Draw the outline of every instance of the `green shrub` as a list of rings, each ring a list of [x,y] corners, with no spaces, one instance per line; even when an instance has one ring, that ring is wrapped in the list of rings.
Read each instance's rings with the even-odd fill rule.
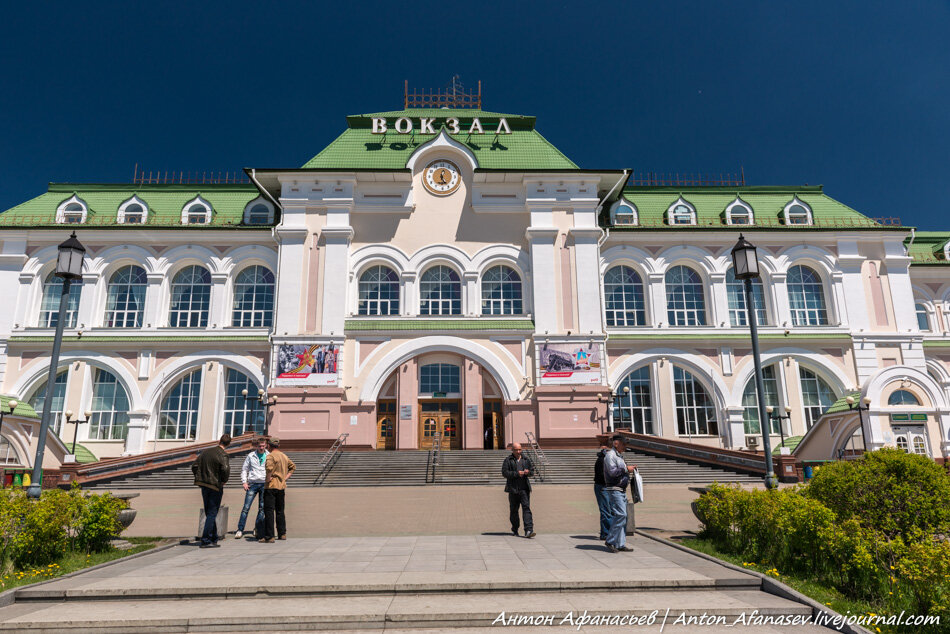
[[[76,534],[76,542],[78,547],[86,552],[101,552],[108,548],[110,540],[121,533],[122,527],[118,519],[118,513],[127,506],[124,501],[107,494],[86,497],[79,518]]]
[[[928,458],[894,449],[883,449],[868,453],[858,460],[833,462],[821,467],[804,492],[807,496],[820,501],[842,519],[854,518],[865,527],[882,532],[889,538],[900,536],[906,540],[920,532],[932,534],[950,532],[950,478],[945,470]]]
[[[62,491],[45,491],[39,500],[27,501],[25,512],[12,543],[11,555],[14,565],[19,568],[30,566],[49,564],[63,556],[69,545],[69,529],[75,521],[76,504],[70,495]]]

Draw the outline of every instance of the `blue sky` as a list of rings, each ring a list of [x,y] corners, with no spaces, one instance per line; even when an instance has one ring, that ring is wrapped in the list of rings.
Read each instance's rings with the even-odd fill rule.
[[[237,170],[243,167],[288,167],[302,164],[343,131],[345,115],[401,107],[403,79],[418,87],[441,87],[457,72],[468,85],[482,79],[485,109],[538,116],[538,130],[582,167],[702,173],[734,172],[743,167],[749,184],[823,184],[830,195],[871,216],[896,216],[923,229],[949,229],[950,167],[950,7],[947,2],[575,3],[534,2],[438,3],[229,3],[17,3],[6,8],[0,32],[0,210],[44,192],[47,181],[126,182],[136,165],[153,170]]]

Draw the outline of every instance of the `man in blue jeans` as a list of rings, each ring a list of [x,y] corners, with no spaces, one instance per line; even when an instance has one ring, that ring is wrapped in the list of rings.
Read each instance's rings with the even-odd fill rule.
[[[626,448],[624,436],[616,435],[611,440],[613,448],[606,453],[604,460],[604,469],[605,489],[608,495],[611,518],[606,543],[608,551],[612,553],[621,552],[629,552],[634,550],[626,546],[627,500],[625,491],[629,482],[629,478],[636,466],[626,466],[623,456]]]
[[[594,490],[600,514],[600,541],[606,541],[610,525],[610,519],[611,517],[609,495],[605,488],[606,484],[604,476],[604,466],[605,456],[608,450],[607,445],[602,445],[595,461],[594,474]]]
[[[205,521],[201,537],[201,548],[211,548],[221,546],[217,543],[219,532],[216,521],[222,498],[224,486],[229,479],[230,469],[229,457],[226,450],[232,440],[230,434],[223,434],[220,439],[218,444],[201,452],[191,467],[194,475],[194,484],[200,488],[201,492],[205,515]],[[227,527],[222,527],[221,533],[225,532]]]
[[[258,528],[263,526],[264,518],[264,511],[263,494],[266,478],[265,464],[268,453],[266,449],[267,445],[266,438],[262,437],[256,440],[257,449],[246,457],[242,467],[241,476],[242,484],[246,493],[244,503],[235,535],[235,539],[240,539],[243,535],[247,517],[255,496],[258,496],[258,511],[255,522],[255,533]]]

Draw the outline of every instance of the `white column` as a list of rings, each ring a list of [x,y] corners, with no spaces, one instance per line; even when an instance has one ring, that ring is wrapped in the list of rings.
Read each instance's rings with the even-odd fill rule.
[[[896,331],[903,333],[919,331],[916,315],[915,301],[909,267],[912,258],[904,256],[902,244],[885,243],[886,256],[884,260],[891,296],[890,300],[894,310]],[[940,332],[940,327],[935,322],[932,326],[934,332]],[[900,252],[893,252],[898,248]]]
[[[740,406],[731,406],[724,409],[726,419],[720,430],[725,446],[732,449],[739,449],[745,447],[745,440],[744,421],[743,416],[744,412],[744,408]]]
[[[831,285],[829,301],[833,302],[829,317],[833,326],[851,327],[852,331],[856,328],[861,329],[869,329],[870,320],[866,298],[864,291],[864,284],[859,270],[856,276],[852,275],[846,276],[843,271],[833,271],[831,277]]]
[[[727,327],[729,326],[728,305],[726,283],[726,273],[709,273],[710,283],[710,321],[709,325],[719,328],[721,324]]]
[[[532,271],[532,288],[535,326],[537,334],[552,333],[557,331],[558,318],[557,293],[554,256],[555,252],[554,243],[559,231],[553,227],[529,227],[526,231],[530,251]]]
[[[464,296],[463,314],[469,316],[476,316],[481,314],[481,303],[478,291],[478,271],[465,271],[462,275],[463,290]]]
[[[13,320],[10,325],[12,330],[13,327],[23,328],[37,323],[39,302],[35,301],[32,294],[34,275],[22,273],[18,277],[18,287],[14,294],[12,291],[10,297],[16,297],[16,301],[13,308]],[[41,298],[42,292],[42,279],[39,279],[37,285]]]
[[[280,277],[277,284],[278,295],[275,299],[275,324],[274,333],[281,336],[286,335],[294,336],[301,332],[301,299],[306,296],[303,285],[303,271],[309,260],[305,255],[304,243],[308,233],[305,227],[298,228],[278,227],[276,233],[279,244],[279,265]],[[314,279],[310,283],[318,283]],[[287,213],[286,206],[283,213]]]
[[[417,271],[402,271],[400,279],[402,291],[399,315],[408,316],[417,315],[419,311],[419,304],[417,278]]]
[[[226,286],[228,278],[228,274],[224,273],[212,273],[211,278],[212,283],[209,312],[208,327],[212,329],[220,329],[230,324],[230,306],[226,305]]]
[[[325,254],[324,262],[322,326],[323,334],[331,334],[335,336],[343,334],[346,312],[346,303],[347,282],[349,271],[348,261],[350,241],[353,235],[353,229],[348,226],[327,226],[321,231],[324,242]]]
[[[601,333],[603,328],[601,297],[600,292],[600,274],[598,241],[602,235],[602,230],[596,227],[586,228],[575,228],[571,230],[571,234],[574,239],[575,259],[575,276],[576,301],[578,317],[578,333]]]
[[[77,329],[91,328],[94,324],[97,289],[97,285],[101,276],[97,273],[84,273],[82,277],[82,287],[79,304],[76,325]]]
[[[151,414],[147,411],[131,411],[129,415],[128,431],[125,446],[125,450],[122,455],[137,455],[146,452],[149,446],[147,446],[149,433]]]
[[[790,307],[787,284],[787,273],[783,272],[770,275],[770,283],[773,296],[773,305],[775,309],[774,322],[777,326],[789,327],[792,325]]]
[[[665,285],[665,274],[661,273],[649,273],[646,280],[647,286],[645,290],[649,304],[648,324],[657,327],[662,323],[668,326],[668,316]]]
[[[163,273],[147,273],[147,283],[144,309],[143,314],[143,326],[146,328],[156,328],[165,325],[165,321],[161,304],[162,294],[162,283],[165,277]]]

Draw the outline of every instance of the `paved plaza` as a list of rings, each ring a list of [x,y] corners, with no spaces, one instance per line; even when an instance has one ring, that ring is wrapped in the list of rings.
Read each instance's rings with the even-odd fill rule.
[[[631,614],[647,616],[656,609],[661,618],[670,609],[668,632],[694,631],[673,626],[673,620],[682,614],[716,614],[732,620],[746,613],[809,615],[811,608],[761,591],[759,579],[641,536],[633,537],[634,553],[608,553],[601,543],[587,535],[543,534],[532,540],[507,534],[334,538],[301,538],[265,545],[245,540],[229,540],[218,550],[182,545],[21,591],[16,604],[0,609],[0,631],[34,632],[153,631],[332,630],[389,631],[458,628],[460,632],[488,626],[500,615],[554,615],[559,621],[569,613]],[[778,632],[792,629],[730,627],[719,631]],[[585,630],[620,631],[615,628],[593,627]],[[636,628],[640,631],[660,631],[654,628]],[[800,632],[820,629],[794,628]]]
[[[288,533],[294,537],[392,536],[401,535],[476,535],[488,532],[505,532],[509,530],[507,497],[501,486],[435,486],[431,487],[357,487],[292,489],[287,492]],[[595,534],[599,516],[592,485],[537,485],[531,495],[536,530],[541,533]],[[176,490],[144,490],[131,503],[138,512],[136,519],[124,534],[130,536],[190,537],[195,535],[201,498],[197,488]],[[654,485],[647,488],[645,502],[636,506],[638,527],[652,530],[664,536],[679,535],[700,530],[700,525],[690,509],[690,503],[699,496],[684,485]],[[245,494],[238,486],[228,486],[223,501],[229,508],[229,531],[235,530]],[[250,519],[247,526],[254,529]]]

